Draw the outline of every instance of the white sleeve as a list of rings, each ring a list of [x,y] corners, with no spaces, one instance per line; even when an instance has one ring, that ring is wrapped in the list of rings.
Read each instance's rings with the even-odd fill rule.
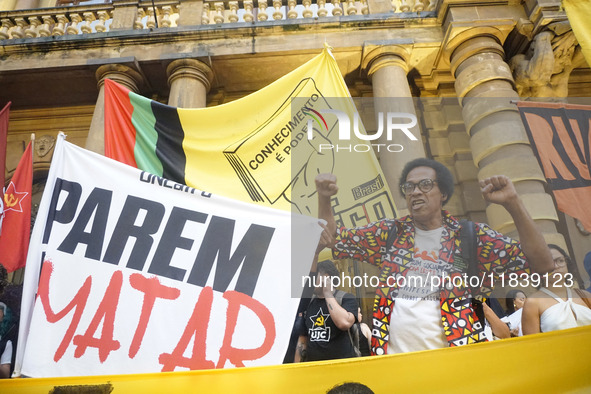
[[[0,364],[11,364],[12,354],[13,349],[12,348],[12,344],[11,340],[8,340],[6,344],[5,349],[1,356],[0,357]]]

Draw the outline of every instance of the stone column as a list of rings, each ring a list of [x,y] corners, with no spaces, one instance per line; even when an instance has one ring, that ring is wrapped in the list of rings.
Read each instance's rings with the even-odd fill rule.
[[[139,91],[138,86],[142,81],[140,73],[127,66],[119,64],[107,64],[99,67],[95,73],[98,83],[99,92],[86,143],[86,148],[97,153],[104,155],[104,82],[106,78],[110,79],[124,86],[132,91],[137,93]]]
[[[506,175],[513,181],[529,212],[543,233],[547,241],[565,245],[564,239],[556,230],[557,214],[551,196],[544,192],[545,179],[531,148],[516,106],[509,101],[518,98],[510,68],[504,60],[504,50],[497,36],[487,33],[482,28],[464,32],[463,36],[454,38],[455,47],[445,49],[450,55],[451,70],[456,79],[455,89],[462,107],[462,115],[467,131],[470,136],[470,145],[474,162],[478,168],[478,178],[482,179],[494,175]],[[517,236],[512,218],[505,209],[496,204],[490,204],[486,210],[488,222],[493,228],[510,236]]]
[[[409,68],[407,63],[411,48],[407,45],[392,45],[390,46],[379,46],[365,54],[362,65],[372,83],[376,116],[382,114],[385,128],[386,118],[388,112],[408,113],[417,117],[407,77]],[[421,131],[418,124],[409,129],[417,140],[410,140],[401,130],[393,131],[392,141],[387,140],[385,129],[377,142],[384,145],[399,144],[403,147],[402,151],[392,152],[382,148],[378,154],[381,167],[394,199],[398,210],[400,214],[406,214],[406,201],[399,191],[399,179],[402,169],[407,162],[418,157],[425,157],[425,151],[422,140]],[[400,122],[410,122],[410,119],[401,119]]]
[[[56,7],[57,5],[57,0],[39,0],[39,4],[38,8],[49,8]]]
[[[21,10],[34,9],[39,7],[39,0],[17,0],[16,3],[14,10]]]
[[[0,11],[10,11],[15,10],[16,2],[16,0],[0,0]]]
[[[201,61],[194,59],[179,59],[171,62],[167,68],[168,82],[170,90],[168,105],[183,108],[202,108],[206,106],[206,95],[210,88],[213,77],[213,71],[208,65]]]

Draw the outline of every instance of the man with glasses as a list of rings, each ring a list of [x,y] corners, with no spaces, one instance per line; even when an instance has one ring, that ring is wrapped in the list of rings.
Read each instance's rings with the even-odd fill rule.
[[[529,272],[529,265],[536,272],[543,273],[552,270],[553,261],[543,237],[526,210],[511,181],[506,176],[496,176],[480,181],[482,195],[487,202],[500,204],[511,214],[522,243],[504,236],[483,223],[476,223],[477,253],[477,280],[479,288],[474,295],[465,281],[473,279],[466,275],[466,262],[460,258],[459,237],[460,223],[443,208],[454,192],[453,176],[447,168],[434,160],[420,158],[407,163],[402,172],[400,180],[400,191],[405,198],[410,215],[397,219],[383,219],[363,227],[337,229],[330,200],[339,191],[333,174],[319,174],[316,179],[319,203],[319,217],[327,221],[329,230],[336,234],[336,243],[333,247],[333,258],[351,258],[378,266],[381,270],[380,283],[377,289],[374,304],[372,339],[372,354],[380,355],[464,345],[469,343],[486,341],[483,322],[478,321],[473,309],[471,299],[489,296],[495,283],[501,274]]]

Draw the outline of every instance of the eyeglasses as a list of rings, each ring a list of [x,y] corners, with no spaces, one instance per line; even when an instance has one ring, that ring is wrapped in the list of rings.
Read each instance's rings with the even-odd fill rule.
[[[414,191],[417,185],[421,192],[426,193],[433,189],[434,185],[438,181],[426,178],[421,180],[417,183],[410,182],[406,182],[400,186],[402,192],[405,196]]]
[[[563,257],[559,257],[553,260],[556,267],[562,267],[566,266],[566,259]]]

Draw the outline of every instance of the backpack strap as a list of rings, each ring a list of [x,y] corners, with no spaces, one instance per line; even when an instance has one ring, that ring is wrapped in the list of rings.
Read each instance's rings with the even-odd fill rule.
[[[396,234],[397,230],[396,222],[394,221],[392,227],[388,233],[388,235],[386,241],[386,253],[388,253],[392,246],[396,238]]]
[[[349,328],[348,333],[349,337],[355,353],[356,358],[357,357],[361,357],[361,352],[359,348],[359,330],[358,323],[355,323]],[[353,334],[351,334],[351,331],[353,331]]]
[[[469,277],[478,275],[477,250],[477,238],[475,224],[473,221],[463,219],[459,221],[461,225],[459,235],[462,259],[467,263],[467,267],[465,270]]]
[[[469,279],[468,282],[471,283],[470,278],[479,276],[477,254],[477,241],[476,226],[473,221],[462,219],[460,222],[459,238],[460,242],[460,260],[457,265],[454,259],[454,265],[456,265],[466,273]],[[474,297],[479,292],[477,288],[473,287],[470,289],[472,297],[471,301],[474,312],[479,320],[483,325],[485,320],[484,311],[482,304],[482,299]],[[459,263],[464,266],[460,268]]]

